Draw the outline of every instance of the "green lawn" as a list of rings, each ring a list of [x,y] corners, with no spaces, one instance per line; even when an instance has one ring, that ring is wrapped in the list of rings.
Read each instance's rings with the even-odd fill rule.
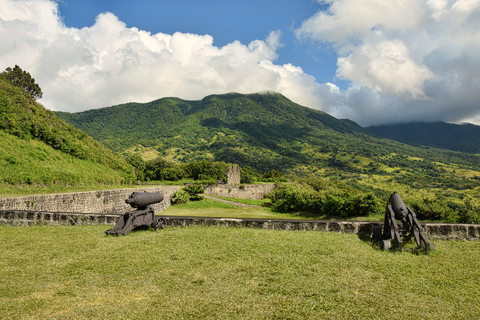
[[[3,319],[282,319],[480,319],[480,305],[477,300],[480,284],[480,242],[454,241],[435,241],[437,250],[428,255],[411,252],[384,252],[368,239],[349,234],[212,227],[167,228],[156,232],[152,229],[132,232],[124,237],[107,237],[104,233],[110,226],[55,226],[13,227],[0,225],[0,314]]]
[[[306,219],[329,220],[335,219],[342,220],[369,221],[384,221],[384,214],[374,214],[364,217],[343,217],[323,215],[313,214],[303,212],[283,213],[273,212],[267,207],[261,207],[260,204],[265,203],[264,199],[259,201],[220,197],[215,198],[228,200],[239,203],[243,203],[252,205],[256,205],[259,207],[240,207],[229,204],[207,199],[200,201],[193,201],[183,204],[170,206],[166,211],[159,213],[159,215],[184,216],[211,217],[247,218],[282,219]]]
[[[205,199],[201,201],[193,201],[183,204],[170,206],[166,211],[159,213],[159,215],[184,216],[211,217],[247,218],[283,219],[298,219],[299,215],[275,213],[270,211],[264,207],[240,207],[230,204],[208,199]],[[228,200],[239,202],[239,199],[230,199]]]

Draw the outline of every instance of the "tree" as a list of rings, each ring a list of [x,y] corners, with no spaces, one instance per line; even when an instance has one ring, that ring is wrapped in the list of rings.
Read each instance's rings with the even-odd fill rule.
[[[23,71],[17,64],[13,69],[9,67],[3,72],[1,74],[14,85],[18,87],[24,88],[26,92],[32,96],[35,101],[42,98],[43,94],[39,85],[35,83],[35,79],[30,76],[29,72]]]

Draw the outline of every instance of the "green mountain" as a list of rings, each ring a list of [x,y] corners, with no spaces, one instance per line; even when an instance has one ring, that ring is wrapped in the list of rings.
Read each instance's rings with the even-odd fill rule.
[[[32,97],[22,88],[14,86],[2,76],[0,76],[0,141],[2,146],[0,150],[0,189],[9,190],[8,186],[25,185],[27,189],[32,190],[33,186],[57,185],[62,186],[71,185],[80,186],[100,184],[118,184],[129,182],[133,179],[133,169],[120,154],[115,154],[100,143],[80,130],[60,119],[53,113],[34,101]]]
[[[453,124],[442,122],[429,123],[421,122],[415,122],[411,123],[407,123],[387,125],[373,126],[367,128],[370,132],[383,137],[416,146],[429,146],[444,149],[476,154],[480,154],[480,126],[469,124]]]
[[[349,120],[339,120],[323,112],[301,106],[276,93],[256,94],[231,94],[212,95],[198,101],[188,101],[175,98],[165,98],[147,103],[131,103],[77,113],[56,112],[59,117],[81,129],[113,150],[129,154],[139,154],[146,158],[158,156],[179,162],[186,162],[205,159],[228,162],[251,167],[263,173],[273,169],[292,174],[336,172],[365,173],[377,171],[387,174],[399,168],[415,168],[422,170],[433,162],[453,164],[474,170],[480,170],[480,157],[462,153],[431,148],[419,148],[374,136],[367,130]]]
[[[166,98],[143,104],[133,103],[71,114],[57,111],[59,117],[81,129],[113,150],[121,152],[128,150],[141,150],[146,147],[158,151],[162,156],[183,162],[205,159],[230,162],[251,166],[261,171],[267,171],[272,168],[286,170],[300,164],[311,164],[319,162],[310,156],[318,152],[326,153],[347,150],[349,145],[358,144],[352,138],[359,136],[368,140],[365,130],[350,120],[339,120],[325,113],[297,105],[279,94],[257,94],[245,95],[231,94],[209,96],[199,101],[187,101],[176,98]]]

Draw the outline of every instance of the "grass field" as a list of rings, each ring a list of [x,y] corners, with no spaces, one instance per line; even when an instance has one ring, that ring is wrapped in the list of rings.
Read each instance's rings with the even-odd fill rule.
[[[480,242],[454,241],[435,241],[437,251],[427,255],[410,252],[383,252],[370,240],[351,234],[315,232],[293,232],[252,229],[209,227],[167,228],[156,232],[152,229],[132,232],[124,237],[106,237],[104,232],[109,226],[51,226],[13,227],[0,225],[0,314],[3,319],[272,319],[480,319],[480,307],[478,296],[480,285]]]
[[[226,203],[218,202],[213,200],[207,199],[200,201],[191,201],[187,203],[179,205],[172,205],[160,215],[183,216],[214,217],[245,218],[283,219],[315,219],[330,220],[334,219],[345,220],[368,221],[383,221],[384,215],[377,213],[364,217],[351,217],[347,218],[343,217],[313,214],[303,212],[291,213],[284,213],[272,212],[268,207],[260,206],[266,202],[265,200],[249,200],[221,197],[214,197],[217,198],[251,205],[255,205],[258,207],[239,207]]]

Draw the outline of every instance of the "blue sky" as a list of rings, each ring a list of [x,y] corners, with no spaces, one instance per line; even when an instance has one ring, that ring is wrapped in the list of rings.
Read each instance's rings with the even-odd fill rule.
[[[480,125],[480,0],[314,0],[174,1],[0,0],[0,71],[17,64],[35,77],[45,95],[39,100],[47,109],[75,112],[130,102],[146,102],[169,96],[195,101],[211,94],[269,92],[279,92],[300,105],[324,111],[338,118],[348,118],[362,125],[423,121],[471,122]]]

